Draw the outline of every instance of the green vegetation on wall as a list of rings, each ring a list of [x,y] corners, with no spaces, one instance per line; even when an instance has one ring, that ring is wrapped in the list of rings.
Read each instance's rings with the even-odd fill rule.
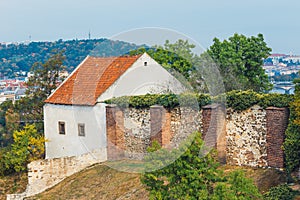
[[[286,136],[285,141],[283,146],[285,154],[285,162],[288,173],[290,173],[300,167],[300,84],[300,79],[296,79],[295,82],[296,86],[295,91],[295,99],[290,105],[290,116],[289,123],[288,127],[286,131]]]
[[[138,96],[127,96],[115,98],[105,101],[105,103],[111,104],[115,104],[121,107],[145,108],[154,105],[161,105],[167,108],[173,108],[179,106],[187,106],[199,108],[212,103],[224,103],[225,101],[226,106],[234,109],[240,111],[245,110],[249,108],[254,105],[259,105],[264,108],[271,106],[278,107],[288,107],[293,100],[293,95],[281,94],[267,94],[257,93],[253,91],[232,91],[225,94],[213,97],[207,94],[199,94],[191,93],[175,95],[176,94],[149,94]]]

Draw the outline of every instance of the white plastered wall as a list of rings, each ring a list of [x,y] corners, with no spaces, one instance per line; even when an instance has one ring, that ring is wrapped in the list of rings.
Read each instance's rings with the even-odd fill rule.
[[[46,144],[46,158],[56,158],[70,156],[76,156],[97,151],[98,152],[103,152],[106,156],[106,119],[105,104],[98,103],[94,106],[82,106],[62,105],[46,104],[44,107],[44,118],[45,136],[48,141]],[[78,136],[78,123],[85,123],[85,136]],[[65,122],[66,135],[60,134],[59,133],[58,121]]]

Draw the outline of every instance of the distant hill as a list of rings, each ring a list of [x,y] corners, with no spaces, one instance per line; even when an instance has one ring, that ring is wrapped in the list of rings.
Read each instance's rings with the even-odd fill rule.
[[[64,64],[67,68],[68,71],[72,71],[86,56],[90,54],[100,56],[116,56],[121,55],[127,53],[131,50],[141,46],[121,41],[115,41],[107,39],[103,39],[79,40],[72,40],[66,41],[60,40],[53,42],[32,42],[27,44],[23,43],[17,44],[12,43],[10,44],[6,44],[0,43],[0,78],[6,77],[11,78],[22,72],[27,72],[31,69],[32,65],[36,62],[43,62],[48,59],[53,51],[57,49],[59,51],[64,50],[66,58]]]

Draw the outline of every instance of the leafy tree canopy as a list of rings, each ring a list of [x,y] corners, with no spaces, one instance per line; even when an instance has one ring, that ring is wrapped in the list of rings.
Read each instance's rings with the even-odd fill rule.
[[[221,41],[215,37],[213,45],[209,48],[207,52],[212,58],[219,66],[219,70],[223,78],[226,91],[237,90],[241,89],[242,90],[251,89],[255,91],[260,92],[271,89],[271,85],[268,80],[268,78],[264,71],[263,67],[263,59],[267,58],[270,54],[271,50],[267,45],[262,34],[258,34],[255,38],[255,36],[248,37],[239,34],[235,34],[227,40]]]
[[[261,196],[257,189],[249,179],[245,178],[243,173],[239,171],[233,172],[228,176],[223,176],[222,171],[217,168],[218,164],[215,160],[216,156],[214,152],[206,154],[207,150],[204,146],[200,133],[195,133],[188,139],[193,141],[192,142],[188,142],[180,147],[179,150],[176,149],[170,152],[164,149],[158,150],[159,148],[156,142],[149,150],[151,152],[156,152],[151,154],[146,158],[150,164],[148,164],[149,169],[154,169],[152,167],[163,166],[182,152],[184,152],[174,162],[162,168],[155,171],[145,173],[141,179],[142,183],[145,184],[150,193],[150,199],[200,199],[224,199],[228,200],[235,199],[260,199]]]
[[[23,171],[27,169],[27,164],[32,161],[38,159],[42,158],[44,154],[44,145],[45,141],[44,137],[40,135],[34,125],[26,125],[23,130],[14,132],[13,137],[14,142],[11,146],[11,150],[6,152],[1,161],[2,162],[4,162],[5,170],[9,172],[13,171],[18,172]]]

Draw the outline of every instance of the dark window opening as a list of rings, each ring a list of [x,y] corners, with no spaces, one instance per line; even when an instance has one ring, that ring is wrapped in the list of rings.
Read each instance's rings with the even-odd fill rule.
[[[147,62],[144,62],[144,66],[147,66]]]
[[[59,134],[66,134],[65,129],[65,122],[58,122],[59,130]]]
[[[81,136],[85,136],[85,124],[81,123],[79,124],[78,125],[78,135]]]

